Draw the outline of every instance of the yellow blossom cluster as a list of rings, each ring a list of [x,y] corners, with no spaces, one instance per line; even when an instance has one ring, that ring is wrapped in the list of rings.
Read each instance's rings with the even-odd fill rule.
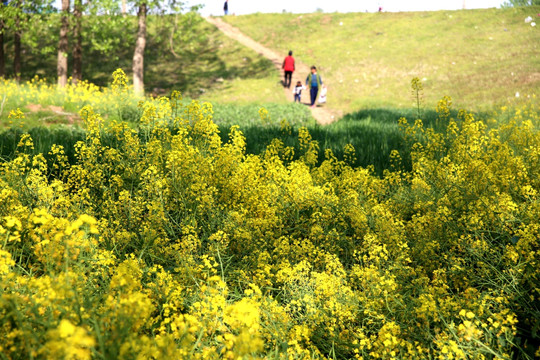
[[[445,97],[436,108],[441,120],[448,124],[444,134],[402,118],[400,122],[410,153],[392,152],[390,169],[379,177],[369,169],[351,167],[356,155],[354,147],[347,145],[343,162],[326,149],[324,162],[318,163],[319,146],[306,129],[299,129],[299,155],[276,138],[262,155],[246,155],[246,140],[238,127],[231,127],[228,142],[221,141],[210,104],[179,105],[177,92],[171,97],[140,103],[141,119],[136,129],[119,122],[105,122],[89,105],[80,111],[86,125],[86,138],[75,145],[75,159],[69,162],[62,147],[53,145],[46,160],[42,154],[32,155],[33,140],[27,135],[21,137],[15,159],[0,162],[0,355],[6,359],[486,359],[533,358],[538,351],[540,320],[540,115],[534,103],[515,109],[503,109],[486,122],[465,111],[451,119],[451,100]],[[120,77],[113,86],[120,94],[125,84]]]

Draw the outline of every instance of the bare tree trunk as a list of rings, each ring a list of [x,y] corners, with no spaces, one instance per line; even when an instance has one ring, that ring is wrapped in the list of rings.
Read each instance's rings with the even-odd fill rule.
[[[127,0],[122,0],[122,7],[121,12],[123,16],[126,16],[127,12]]]
[[[21,36],[20,23],[20,19],[17,15],[15,26],[14,41],[14,61],[13,65],[14,75],[17,82],[21,81],[20,80],[21,74]]]
[[[139,7],[138,14],[138,29],[135,48],[132,67],[133,73],[133,80],[134,90],[136,95],[144,95],[144,54],[146,43],[146,25],[147,5],[144,1]]]
[[[5,76],[5,63],[4,44],[4,36],[3,32],[5,27],[4,25],[4,21],[0,19],[0,78],[4,78]]]
[[[21,81],[20,80],[21,68],[21,23],[20,14],[21,0],[15,1],[15,6],[17,7],[17,11],[15,17],[14,41],[14,60],[13,65],[14,75],[17,82]]]
[[[67,81],[68,61],[67,57],[68,47],[68,42],[69,20],[68,18],[69,14],[70,0],[62,0],[62,12],[60,34],[59,38],[58,51],[57,69],[58,81],[58,86],[63,88],[67,85]]]
[[[74,11],[75,24],[74,29],[73,36],[75,40],[72,53],[73,57],[73,62],[72,83],[77,84],[82,78],[82,0],[75,0]]]

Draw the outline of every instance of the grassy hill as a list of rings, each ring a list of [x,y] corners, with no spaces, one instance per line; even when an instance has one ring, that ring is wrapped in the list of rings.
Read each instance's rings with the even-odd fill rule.
[[[330,106],[351,112],[362,108],[397,107],[410,107],[412,103],[410,92],[410,81],[415,76],[423,80],[425,105],[431,109],[443,95],[450,95],[457,105],[477,110],[490,108],[495,104],[504,103],[518,92],[522,95],[537,92],[540,87],[540,29],[524,22],[525,17],[540,14],[540,7],[523,8],[401,13],[297,14],[260,14],[226,17],[226,21],[261,43],[284,54],[290,49],[294,51],[297,59],[309,65],[316,64],[330,88],[329,96]]]

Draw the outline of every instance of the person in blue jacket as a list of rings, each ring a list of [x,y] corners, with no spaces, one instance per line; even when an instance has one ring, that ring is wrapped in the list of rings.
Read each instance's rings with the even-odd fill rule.
[[[321,86],[322,88],[323,82],[320,76],[317,72],[316,66],[312,66],[311,69],[311,73],[307,76],[306,81],[306,86],[309,87],[310,91],[311,101],[311,108],[315,107],[315,103],[317,98],[318,91]]]

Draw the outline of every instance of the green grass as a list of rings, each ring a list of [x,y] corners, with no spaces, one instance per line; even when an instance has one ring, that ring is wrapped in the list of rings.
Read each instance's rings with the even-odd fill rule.
[[[17,150],[17,145],[22,134],[29,133],[34,142],[34,149],[33,154],[42,154],[47,155],[53,144],[62,145],[64,148],[69,159],[74,163],[74,144],[78,141],[85,139],[85,131],[79,128],[60,126],[54,127],[43,126],[27,129],[22,129],[13,127],[5,130],[0,130],[0,160],[5,160],[13,158]]]
[[[284,54],[292,48],[297,59],[309,65],[315,64],[329,87],[328,101],[330,107],[350,112],[368,108],[383,108],[387,107],[408,108],[413,104],[410,94],[410,82],[413,77],[423,78],[425,103],[428,108],[433,108],[437,100],[446,95],[451,96],[458,106],[476,110],[489,109],[494,105],[504,103],[516,93],[527,94],[537,93],[540,86],[540,29],[524,22],[525,17],[540,14],[540,7],[402,13],[294,14],[257,14],[224,18],[231,24],[261,43]]]
[[[25,101],[8,103],[0,114],[0,129],[16,128],[22,130],[28,130],[33,128],[62,126],[71,127],[83,127],[82,121],[77,112],[87,103],[83,102],[77,103],[68,102],[61,95],[50,97],[39,105],[34,101]],[[214,114],[213,119],[219,126],[230,126],[234,125],[249,126],[262,124],[259,113],[260,108],[264,108],[269,112],[270,121],[278,124],[282,119],[286,119],[295,126],[301,126],[315,123],[308,108],[302,104],[273,102],[263,103],[247,102],[243,104],[234,104],[226,102],[212,102]],[[101,115],[105,121],[127,121],[133,128],[137,126],[141,112],[137,105],[136,99],[129,98],[118,102],[119,110],[113,109],[114,103],[103,104],[92,103],[94,110]],[[8,119],[9,112],[18,108],[25,114],[23,119]],[[193,100],[185,97],[182,102],[186,104]],[[196,100],[202,102],[207,100]]]
[[[405,161],[404,166],[408,169],[409,149],[399,128],[398,121],[402,116],[412,123],[417,117],[417,109],[378,108],[377,109],[367,109],[348,114],[339,121],[325,126],[319,125],[313,122],[305,124],[314,140],[318,141],[320,149],[319,154],[319,162],[323,162],[325,149],[330,149],[339,159],[343,159],[344,147],[348,144],[352,144],[355,148],[357,160],[354,165],[365,167],[373,166],[375,173],[382,175],[383,171],[390,167],[389,158],[392,150],[398,150]],[[289,134],[284,133],[276,122],[267,127],[256,123],[240,126],[247,139],[247,152],[253,154],[261,154],[275,137],[282,140],[286,146],[291,146],[295,148],[295,154],[299,155],[298,136],[299,124],[293,124],[293,131]],[[426,126],[433,128],[437,131],[444,131],[447,124],[438,122],[438,114],[434,111],[424,111],[421,118]],[[222,137],[225,141],[228,128],[221,126]],[[456,117],[458,112],[452,111],[452,117]],[[485,117],[483,113],[478,116]]]
[[[240,125],[241,129],[249,127],[253,127],[271,125],[279,126],[281,120],[286,119],[293,127],[306,126],[311,126],[315,124],[315,120],[313,119],[309,110],[306,106],[293,103],[281,104],[269,103],[260,105],[256,104],[245,105],[223,104],[216,104],[213,106],[214,112],[213,120],[221,127],[229,127],[233,125]],[[268,122],[260,119],[259,111],[262,107],[267,110],[270,118]]]
[[[287,102],[279,79],[279,73],[275,70],[275,76],[259,79],[243,79],[239,78],[229,81],[221,86],[212,88],[208,93],[204,93],[199,97],[203,100],[215,103],[231,103],[241,105],[269,103],[284,104]]]

